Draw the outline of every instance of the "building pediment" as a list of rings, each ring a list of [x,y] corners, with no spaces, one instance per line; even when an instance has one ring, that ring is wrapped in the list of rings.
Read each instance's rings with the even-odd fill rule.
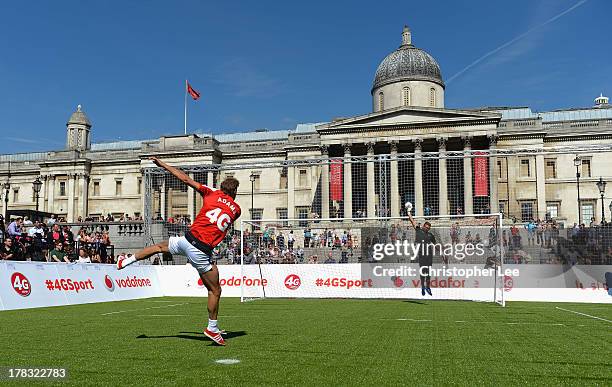
[[[440,126],[460,126],[486,124],[496,124],[501,120],[501,115],[497,113],[469,111],[449,109],[429,108],[408,106],[392,109],[365,115],[336,120],[328,123],[317,126],[317,130],[321,135],[366,130],[374,130],[382,128],[395,128],[404,127],[408,128]]]

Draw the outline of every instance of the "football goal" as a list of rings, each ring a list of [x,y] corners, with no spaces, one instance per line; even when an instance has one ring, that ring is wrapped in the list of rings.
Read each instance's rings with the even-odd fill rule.
[[[304,219],[277,219],[243,220],[240,225],[241,243],[241,271],[243,278],[254,278],[260,281],[242,281],[241,300],[246,301],[267,298],[324,298],[437,299],[494,302],[504,306],[503,268],[505,240],[501,214],[427,216],[413,217],[415,228],[407,217]]]

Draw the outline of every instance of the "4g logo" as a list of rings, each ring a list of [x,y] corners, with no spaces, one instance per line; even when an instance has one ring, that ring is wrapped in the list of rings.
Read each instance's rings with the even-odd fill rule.
[[[286,277],[284,281],[284,285],[290,290],[295,290],[300,287],[301,283],[301,280],[299,276],[295,274],[291,274]]]
[[[11,277],[11,284],[13,288],[20,296],[25,297],[29,296],[31,293],[31,284],[29,280],[22,274],[16,271]]]

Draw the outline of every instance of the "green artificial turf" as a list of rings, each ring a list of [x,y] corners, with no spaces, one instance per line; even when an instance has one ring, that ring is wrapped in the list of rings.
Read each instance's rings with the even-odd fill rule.
[[[268,385],[272,384],[293,385],[502,385],[535,384],[612,385],[612,323],[558,309],[563,308],[612,321],[612,305],[532,303],[509,303],[505,309],[495,304],[454,301],[326,300],[260,300],[242,304],[236,299],[222,299],[219,325],[229,332],[227,348],[214,346],[201,332],[205,322],[205,298],[160,298],[140,300],[0,312],[0,366],[66,367],[69,372],[68,383],[80,385]],[[239,359],[239,364],[225,365],[214,363],[220,359]]]

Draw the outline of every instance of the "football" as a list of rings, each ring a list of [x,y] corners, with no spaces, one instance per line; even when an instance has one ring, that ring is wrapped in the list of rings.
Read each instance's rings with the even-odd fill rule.
[[[410,213],[413,207],[413,206],[411,202],[406,202],[405,205],[406,210],[409,214]]]

